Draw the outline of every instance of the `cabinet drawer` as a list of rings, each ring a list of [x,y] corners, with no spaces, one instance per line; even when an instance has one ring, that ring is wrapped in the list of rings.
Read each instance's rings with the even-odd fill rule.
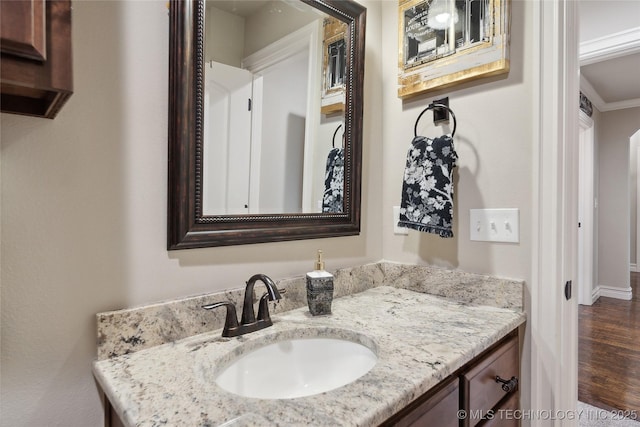
[[[457,416],[459,401],[459,382],[457,377],[448,380],[432,394],[431,392],[415,401],[394,417],[383,424],[383,426],[406,427],[410,426],[417,427],[459,427],[459,422]]]
[[[514,377],[519,378],[519,358],[518,337],[514,336],[506,341],[466,372],[461,378],[463,394],[463,408],[470,414],[485,413],[495,407],[507,394],[502,388],[502,384],[496,382],[496,376],[508,380]],[[470,427],[475,426],[480,420],[476,417],[471,417],[467,420]]]

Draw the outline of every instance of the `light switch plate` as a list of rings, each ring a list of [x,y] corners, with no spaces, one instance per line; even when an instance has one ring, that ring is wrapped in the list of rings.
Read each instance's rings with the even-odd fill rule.
[[[475,241],[502,242],[511,243],[519,243],[519,209],[515,208],[511,209],[470,209],[470,240]]]
[[[393,206],[393,218],[394,234],[399,235],[408,235],[408,228],[402,227],[398,227],[399,216],[400,212],[400,206]]]

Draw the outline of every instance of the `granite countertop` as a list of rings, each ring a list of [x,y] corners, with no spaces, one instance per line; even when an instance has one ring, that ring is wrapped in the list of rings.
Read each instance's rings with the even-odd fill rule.
[[[332,315],[312,317],[306,307],[271,316],[274,322],[272,327],[236,338],[223,338],[217,330],[115,357],[94,362],[94,373],[103,390],[124,423],[129,426],[322,426],[374,426],[384,421],[523,323],[526,315],[518,309],[469,304],[396,287],[380,286],[333,300]],[[378,363],[366,374],[357,380],[340,388],[313,396],[279,400],[266,400],[240,397],[222,390],[214,382],[215,373],[235,354],[281,339],[305,337],[338,337],[363,340],[376,349]]]

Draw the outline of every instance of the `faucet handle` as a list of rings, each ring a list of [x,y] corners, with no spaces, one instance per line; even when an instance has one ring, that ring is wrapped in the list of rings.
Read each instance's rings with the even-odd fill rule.
[[[267,323],[267,326],[273,325],[271,320],[268,305],[268,301],[277,301],[272,299],[270,294],[267,292],[262,295],[260,299],[257,317],[257,321],[261,321]],[[287,290],[281,289],[277,289],[280,295],[285,294]]]
[[[226,316],[225,323],[223,328],[222,337],[231,337],[239,335],[240,328],[238,323],[235,305],[228,301],[224,301],[201,306],[207,310],[211,310],[223,306],[227,308],[226,312]]]
[[[269,326],[273,324],[271,320],[268,306],[269,294],[265,293],[260,299],[257,317],[257,322],[263,322]]]

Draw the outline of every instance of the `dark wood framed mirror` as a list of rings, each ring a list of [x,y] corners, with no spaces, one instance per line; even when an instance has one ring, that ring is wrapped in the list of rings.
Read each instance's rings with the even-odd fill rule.
[[[218,166],[217,160],[205,167],[205,158],[216,154],[206,143],[205,121],[217,119],[215,115],[205,112],[205,31],[205,15],[206,5],[204,0],[172,0],[170,5],[169,87],[168,218],[168,250],[355,235],[360,233],[362,147],[363,86],[366,8],[351,0],[285,0],[287,4],[298,3],[346,23],[346,68],[344,78],[344,110],[339,118],[343,126],[344,183],[341,208],[332,210],[318,208],[316,212],[300,209],[284,209],[280,212],[267,210],[242,213],[232,210],[219,212],[203,207],[203,199],[209,188],[218,184],[215,180],[205,181],[205,168],[210,175]],[[319,122],[328,119],[323,115]],[[269,164],[264,169],[269,172]]]

